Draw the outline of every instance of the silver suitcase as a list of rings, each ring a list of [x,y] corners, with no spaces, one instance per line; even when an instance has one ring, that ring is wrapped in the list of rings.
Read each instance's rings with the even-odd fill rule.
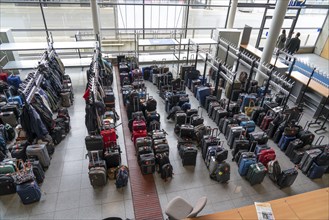
[[[214,174],[214,173],[216,170],[218,166],[218,162],[217,162],[215,157],[213,156],[211,156],[210,160],[209,169],[209,173],[210,175]]]
[[[49,167],[50,163],[50,158],[48,153],[47,148],[45,144],[37,144],[35,145],[29,145],[26,150],[26,153],[28,157],[36,157],[40,162],[40,163],[44,169],[45,168]]]
[[[16,127],[16,126],[18,123],[15,115],[14,112],[1,112],[0,115],[0,117],[3,122],[3,123],[7,124],[6,123],[12,126],[12,127]]]

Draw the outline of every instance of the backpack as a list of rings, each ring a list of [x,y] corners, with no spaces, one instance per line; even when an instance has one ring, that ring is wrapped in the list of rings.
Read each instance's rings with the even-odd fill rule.
[[[166,163],[168,164],[164,164],[162,167],[161,172],[161,178],[165,180],[166,182],[168,178],[172,178],[173,174],[173,168],[171,164],[170,163]]]
[[[115,181],[116,187],[117,188],[121,188],[127,186],[129,173],[128,171],[128,167],[124,165],[121,165],[118,169],[116,177],[116,183]]]

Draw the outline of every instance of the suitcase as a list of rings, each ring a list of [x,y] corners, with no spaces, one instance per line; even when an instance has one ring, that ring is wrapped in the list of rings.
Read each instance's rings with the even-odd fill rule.
[[[226,133],[228,126],[228,125],[232,124],[236,124],[237,123],[235,119],[231,118],[226,118],[224,121],[223,128],[222,129],[222,133],[225,134],[226,134]]]
[[[262,183],[266,175],[267,170],[265,166],[261,163],[251,164],[250,166],[247,173],[246,178],[250,183],[252,185],[258,184]]]
[[[224,123],[227,118],[228,117],[223,117],[225,118],[221,118],[219,121],[218,126],[219,131],[223,133],[223,131]]]
[[[153,143],[152,144],[152,139],[149,137],[141,137],[136,139],[135,147],[136,151],[137,151],[139,147],[146,146],[152,147]]]
[[[220,119],[224,118],[229,115],[228,114],[228,113],[225,109],[221,108],[222,109],[217,109],[217,111],[215,111],[215,118],[214,122],[218,125],[219,125]]]
[[[184,124],[180,126],[180,133],[179,137],[182,138],[186,138],[190,139],[194,138],[194,126],[189,124]]]
[[[305,153],[305,151],[301,149],[296,149],[298,150],[293,150],[293,153],[291,157],[290,161],[295,164],[299,164],[301,161]]]
[[[16,191],[20,198],[23,204],[30,204],[39,201],[41,198],[41,191],[38,185],[35,181],[30,181],[32,182],[28,182],[18,185],[16,185]]]
[[[281,168],[278,161],[277,160],[273,160],[269,162],[267,167],[268,169],[268,175],[271,180],[275,182],[277,182],[278,178],[281,173]]]
[[[196,159],[198,150],[197,150],[196,146],[182,145],[180,150],[180,154],[182,159],[182,162],[183,166],[195,166],[196,164]]]
[[[291,141],[288,146],[285,152],[286,155],[291,159],[293,156],[293,152],[294,150],[302,148],[304,146],[303,142],[299,139],[294,139],[296,140]]]
[[[14,180],[12,176],[8,175],[6,175],[0,174],[0,196],[2,195],[6,195],[14,193],[16,193],[16,185]]]
[[[26,149],[28,145],[28,142],[24,141],[26,142],[18,143],[12,147],[11,154],[12,158],[20,159],[24,161],[26,161],[27,157],[26,153]]]
[[[129,74],[126,72],[120,72],[120,80],[121,88],[125,83],[124,84],[126,78],[127,79],[128,79],[130,85]]]
[[[324,173],[325,173],[329,166],[329,165],[320,166],[315,162],[313,162],[307,173],[307,176],[311,179],[323,178],[322,177]]]
[[[246,154],[242,153],[240,158],[238,171],[241,176],[246,176],[248,172],[248,170],[250,166],[251,165],[256,163],[256,158],[254,157],[250,157],[248,158],[243,156]]]
[[[255,126],[256,128],[255,122],[250,120],[251,121],[243,121],[240,123],[240,127],[241,126],[246,130],[247,134],[248,134],[255,131]]]
[[[266,149],[268,150],[263,150],[259,153],[258,158],[258,162],[262,163],[266,168],[268,164],[271,161],[276,159],[276,155],[274,150],[272,149]]]
[[[226,149],[223,149],[221,145],[216,145],[214,146],[210,146],[208,147],[205,160],[204,160],[207,167],[209,167],[211,157],[215,157],[215,159],[219,162],[217,157],[217,153],[218,153],[225,150]],[[224,161],[226,159],[225,157]],[[220,161],[221,162],[224,160]]]
[[[134,120],[132,126],[132,131],[134,131],[147,130],[145,121],[143,120]]]
[[[26,153],[28,158],[34,158],[36,157],[40,162],[40,163],[44,169],[49,167],[50,163],[50,159],[47,148],[45,144],[38,144],[36,145],[29,145],[26,150]]]
[[[197,95],[196,96],[197,100],[199,100],[199,104],[202,106],[206,105],[205,104],[205,98],[210,95],[211,95],[211,89],[208,87],[198,87],[197,91]]]
[[[39,184],[43,182],[45,178],[45,173],[39,161],[37,160],[27,160],[27,165],[28,163],[27,167],[31,166],[33,171],[33,173],[35,177],[36,182]]]
[[[255,148],[255,154],[258,158],[258,154],[259,155],[261,151],[270,149],[270,147],[266,144],[261,145],[257,144]]]
[[[261,126],[263,120],[266,115],[266,113],[262,112],[260,113],[259,114],[257,119],[256,117],[256,124],[257,126]]]
[[[278,129],[274,134],[273,138],[273,142],[275,143],[279,143],[280,140],[282,136],[283,132]]]
[[[139,130],[137,131],[133,131],[132,138],[132,140],[134,144],[135,145],[137,137],[138,138],[143,137],[147,137],[147,130]]]
[[[300,168],[303,173],[307,174],[308,171],[313,162],[314,162],[315,158],[319,156],[322,152],[320,149],[310,149],[312,150],[307,150],[304,155],[299,165]]]
[[[201,106],[199,106],[198,109],[198,114],[196,115],[192,115],[190,119],[190,124],[194,126],[195,127],[199,125],[204,123],[204,118],[202,116],[203,111]],[[200,115],[199,113],[200,110]]]
[[[233,144],[235,139],[239,138],[245,131],[243,127],[239,126],[237,127],[233,127],[230,131],[227,141],[227,144],[230,148],[231,149],[233,148]]]
[[[117,167],[121,165],[121,159],[120,148],[109,148],[104,151],[104,159],[106,163],[106,167],[109,168],[113,168]]]
[[[187,119],[187,117],[186,113],[178,112],[180,113],[176,113],[175,116],[175,124],[177,125],[181,125],[185,123],[186,123]]]
[[[17,105],[15,105],[7,103],[7,104],[1,107],[0,112],[6,113],[7,112],[13,112],[17,120],[19,117],[20,113]]]
[[[269,138],[273,138],[273,137],[279,126],[278,124],[274,124],[273,122],[274,121],[270,122],[269,126],[266,132]]]
[[[209,172],[209,174],[211,178],[215,176],[216,175],[215,171],[217,170],[218,162],[215,157],[216,156],[212,156],[211,158],[210,156],[209,168],[208,166]]]
[[[250,151],[254,151],[257,144],[262,145],[267,143],[268,141],[268,137],[266,133],[261,131],[259,132],[255,132],[249,133],[249,139],[251,144],[251,148]]]
[[[112,129],[103,130],[100,132],[102,137],[103,137],[104,148],[109,148],[112,144],[116,144],[117,139],[116,130],[114,128],[110,128]]]
[[[225,137],[228,141],[229,136],[231,132],[232,128],[237,127],[243,128],[237,124],[229,124],[226,129]]]
[[[58,145],[65,137],[66,136],[65,131],[62,127],[56,126],[56,128],[55,126],[51,132],[51,136],[53,140],[53,143],[56,145]]]
[[[0,118],[4,124],[8,124],[12,126],[12,127],[16,127],[16,126],[18,123],[17,119],[14,113],[15,112],[1,112],[0,114]]]
[[[291,186],[294,182],[298,175],[298,171],[294,168],[290,168],[292,169],[285,170],[280,174],[278,178],[277,183],[281,189],[282,188],[283,188]]]
[[[216,146],[220,144],[220,138],[218,137],[218,133],[214,133],[219,130],[215,128],[216,129],[213,129],[211,134],[209,135],[204,136],[201,142],[202,154],[203,159],[205,160],[207,153],[208,147],[211,146]]]
[[[290,142],[296,139],[296,137],[290,137],[283,135],[280,140],[278,144],[279,148],[283,151],[285,151],[288,146]]]
[[[206,110],[208,113],[208,110],[210,102],[215,101],[217,101],[217,97],[215,96],[210,95],[206,97],[205,101],[205,105],[203,106]]]
[[[315,136],[312,132],[307,130],[302,130],[304,131],[300,131],[297,135],[297,139],[298,137],[302,142],[303,140],[304,145],[311,145],[313,143]]]
[[[170,149],[168,144],[164,143],[165,144],[159,144],[154,146],[154,151],[155,155],[158,154],[163,153],[167,153],[168,156],[169,154],[169,149]]]
[[[236,155],[240,150],[244,150],[249,151],[250,147],[250,143],[249,140],[241,139],[235,139],[235,141],[233,143],[232,151],[231,151],[233,159],[234,159]]]
[[[211,117],[213,113],[213,109],[216,107],[220,106],[219,102],[217,101],[211,101],[209,104],[208,110],[207,113],[208,111],[208,116]]]
[[[147,101],[146,104],[146,110],[149,111],[155,111],[157,107],[157,102],[154,98],[150,96]]]
[[[15,167],[13,164],[1,163],[0,166],[0,175],[3,174],[9,174],[14,173],[16,172]]]
[[[316,163],[320,166],[324,166],[329,165],[329,147],[325,147],[323,150],[323,151],[315,160]]]
[[[146,154],[140,155],[140,166],[142,174],[146,175],[147,174],[153,174],[155,171],[155,158],[153,153],[148,153],[150,154]]]
[[[100,154],[99,156],[99,151],[91,151],[90,154],[89,172],[88,172],[90,183],[93,187],[98,187],[106,185],[107,181],[107,166],[105,161],[101,159]]]
[[[230,166],[227,162],[223,162],[221,163],[217,166],[216,173],[216,180],[221,183],[225,183],[229,181],[230,179]]]
[[[244,112],[245,108],[245,107],[249,106],[250,101],[254,101],[255,104],[256,100],[256,96],[252,95],[245,95],[243,98],[241,105],[241,112]]]
[[[253,110],[251,116],[250,115],[250,120],[256,121],[258,118],[259,114],[264,112],[264,108],[262,107],[256,106]]]
[[[262,124],[261,122],[260,128],[264,131],[266,131],[268,129],[270,122],[272,122],[274,119],[274,117],[270,115],[267,114],[263,119]]]
[[[100,135],[93,135],[89,136],[86,136],[85,139],[85,143],[87,151],[92,151],[103,150],[104,146],[103,137]]]

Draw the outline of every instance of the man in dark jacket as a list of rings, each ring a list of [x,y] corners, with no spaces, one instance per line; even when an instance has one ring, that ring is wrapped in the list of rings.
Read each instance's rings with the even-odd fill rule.
[[[289,54],[291,54],[291,55],[295,53],[299,50],[300,46],[300,38],[299,40],[300,33],[298,32],[295,36],[295,38],[292,38],[287,45],[286,48],[287,49]],[[288,59],[288,57],[285,58]],[[289,60],[290,62],[290,57]]]

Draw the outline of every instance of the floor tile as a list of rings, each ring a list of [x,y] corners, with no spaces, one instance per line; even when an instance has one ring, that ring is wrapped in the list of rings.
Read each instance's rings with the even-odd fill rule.
[[[101,211],[101,205],[95,205],[97,206],[80,207],[79,210],[79,219],[91,219],[96,220],[101,219],[102,212]]]
[[[30,205],[24,205],[21,201],[18,195],[16,195],[13,199],[11,203],[8,207],[6,213],[4,217],[4,219],[8,218],[19,219],[28,219],[31,212]]]
[[[73,191],[62,192],[58,193],[58,197],[56,207],[56,211],[69,209],[78,208],[79,206],[80,192],[80,188],[79,190]]]
[[[30,215],[29,220],[50,220],[54,219],[54,216],[55,212],[49,212],[47,213],[35,215]]]
[[[60,177],[48,177],[44,179],[44,182],[43,182],[41,187],[42,191],[43,191],[47,193],[55,193],[59,192],[60,185],[61,179]]]
[[[72,209],[60,211],[56,211],[54,215],[54,219],[59,220],[68,220],[79,219],[79,208],[74,208],[76,209]]]
[[[83,160],[85,157],[85,155],[83,155],[84,149],[82,148],[77,148],[69,149],[69,147],[66,151],[65,156],[65,161],[72,161]]]
[[[102,218],[115,217],[119,217],[124,219],[125,217],[125,202],[123,201],[119,201],[121,202],[114,202],[102,204]]]
[[[135,218],[134,213],[134,209],[132,200],[124,200],[125,212],[125,218],[129,219],[133,219]]]
[[[249,205],[252,205],[254,201],[248,196],[244,196],[246,197],[236,198],[238,199],[233,199],[231,200],[235,207],[237,208]]]
[[[61,177],[61,180],[59,190],[60,192],[69,191],[73,190],[80,189],[81,179],[81,174],[73,174],[71,175],[66,175]]]
[[[105,194],[103,199],[102,200],[102,204],[109,203],[113,202],[124,201],[124,196],[122,191],[118,190],[114,191],[112,191]]]
[[[80,196],[79,207],[92,206],[98,205],[102,204],[102,200],[103,200],[105,196],[101,190],[95,189],[85,188],[87,189],[81,189],[80,194]]]
[[[45,174],[45,178],[52,177],[60,177],[62,174],[63,167],[63,163],[61,162],[51,162],[51,163],[48,169]]]
[[[215,203],[212,203],[213,211],[216,212],[220,212],[235,208],[235,206],[231,200],[228,200],[219,202]]]
[[[64,162],[62,175],[68,175],[77,174],[81,174],[82,172],[82,162],[81,160],[79,161],[70,161]]]
[[[31,205],[30,210],[31,208],[31,215],[44,214],[42,213],[54,212],[56,208],[56,204],[58,195],[57,193],[46,193],[42,194],[40,201]]]

